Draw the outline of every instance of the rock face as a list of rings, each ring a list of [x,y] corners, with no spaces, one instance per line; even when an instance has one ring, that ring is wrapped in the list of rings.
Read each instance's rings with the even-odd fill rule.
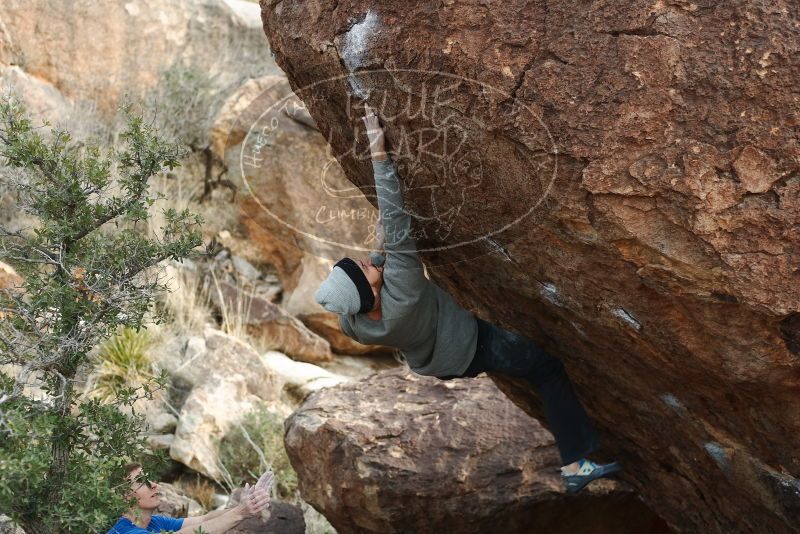
[[[272,500],[269,513],[266,519],[261,516],[248,518],[226,532],[232,534],[305,534],[306,528],[302,510],[297,506],[287,502]],[[227,508],[238,505],[241,490],[237,489],[232,492]]]
[[[224,282],[218,282],[211,292],[212,301],[218,306],[240,314],[249,334],[256,338],[261,338],[273,348],[284,352],[301,361],[315,363],[325,362],[333,359],[330,345],[327,341],[310,330],[297,318],[289,314],[278,305],[245,291],[240,287]]]
[[[221,84],[236,84],[240,77],[248,77],[247,67],[260,75],[276,69],[260,33],[257,7],[243,0],[210,1],[206,0],[134,0],[128,1],[104,0],[93,2],[63,2],[56,0],[5,0],[0,7],[0,64],[17,65],[33,77],[49,82],[68,99],[93,101],[101,111],[112,112],[126,93],[136,95],[155,84],[163,70],[178,62],[198,66],[213,76],[222,76]],[[236,69],[231,68],[232,64],[242,65]]]
[[[335,353],[350,354],[385,351],[378,347],[361,345],[341,334],[335,315],[324,311],[313,299],[313,293],[328,273],[334,260],[346,255],[364,255],[373,245],[375,210],[347,180],[301,100],[294,96],[284,76],[268,75],[248,82],[228,98],[215,119],[212,134],[214,152],[226,165],[242,191],[239,202],[247,238],[240,252],[270,259],[276,267],[284,289],[282,305],[290,314],[298,317],[312,330],[329,341]],[[341,197],[346,190],[351,196]]]
[[[424,2],[317,0],[263,1],[262,16],[275,56],[350,179],[370,195],[371,173],[364,134],[349,95],[367,96],[383,118],[405,188],[407,209],[416,216],[415,233],[432,278],[481,316],[532,337],[563,358],[591,415],[604,434],[605,449],[626,464],[625,477],[674,528],[692,532],[787,532],[800,525],[800,457],[795,449],[800,435],[800,185],[797,119],[800,103],[794,91],[800,59],[800,21],[796,5],[786,0],[715,2],[652,1]]]
[[[242,420],[246,414],[259,408],[261,404],[260,398],[248,393],[248,386],[244,376],[233,374],[218,378],[212,378],[200,386],[194,387],[184,403],[174,437],[169,450],[171,458],[208,477],[218,481],[223,480],[223,468],[220,464],[219,455],[219,443],[226,433]]]
[[[167,370],[173,380],[186,389],[196,387],[216,377],[226,377],[238,374],[242,375],[247,385],[248,392],[258,396],[263,400],[269,402],[275,400],[282,386],[254,348],[243,341],[233,336],[212,328],[206,328],[203,338],[195,337],[189,338],[179,358],[160,359],[159,363]]]
[[[320,226],[326,233],[321,236],[303,234],[294,230],[316,225],[317,211],[325,206],[326,193],[320,190],[326,185],[333,189],[353,188],[329,152],[327,144],[300,100],[293,94],[284,76],[266,76],[247,83],[229,98],[218,115],[213,128],[213,148],[227,164],[230,172],[243,181],[244,199],[241,204],[245,216],[242,221],[247,228],[252,245],[259,248],[263,256],[277,258],[276,266],[285,291],[291,291],[298,287],[299,280],[312,264],[300,268],[307,252],[319,270],[326,272],[328,268],[317,258],[337,258],[347,250],[325,241],[362,242],[365,247],[369,245],[367,227],[347,224]],[[365,219],[375,218],[374,210],[364,197],[348,199],[348,209],[365,212]],[[266,157],[265,147],[280,147],[280,158],[277,150],[269,152],[270,157]],[[329,172],[323,176],[320,171],[326,164],[330,165]],[[290,313],[296,310],[287,304]]]
[[[23,530],[15,524],[11,522],[10,518],[4,515],[0,515],[0,534],[25,534]]]
[[[171,458],[215,480],[222,480],[222,474],[219,458],[219,442],[226,433],[237,424],[251,411],[264,407],[277,411],[287,411],[279,402],[283,385],[282,381],[267,365],[262,357],[249,345],[234,337],[208,327],[203,338],[195,337],[188,340],[180,358],[163,357],[158,361],[170,374],[173,384],[174,396],[179,403],[180,412],[173,440],[158,438],[162,445],[168,445]]]
[[[284,389],[290,397],[301,401],[311,393],[324,388],[334,386],[350,380],[346,377],[329,371],[321,367],[306,362],[298,362],[279,352],[269,351],[262,356],[266,364],[284,383]]]
[[[445,532],[452,533],[579,532],[610,533],[669,532],[665,525],[629,490],[612,481],[598,481],[577,498],[564,495],[558,472],[559,459],[551,435],[501,394],[488,378],[444,382],[434,378],[420,377],[406,370],[391,370],[359,382],[329,388],[315,394],[287,420],[285,441],[304,498],[322,512],[339,532]]]
[[[183,517],[203,515],[206,512],[198,502],[182,493],[178,488],[168,483],[158,483],[159,489],[161,494],[160,501],[157,511],[158,514],[173,517]]]
[[[5,289],[15,287],[21,285],[23,281],[22,277],[17,274],[14,268],[7,264],[0,262],[0,289]]]
[[[33,114],[52,123],[64,120],[70,107],[69,101],[51,84],[28,74],[18,66],[4,66],[0,64],[0,86],[5,91],[9,91],[23,98],[28,110]]]

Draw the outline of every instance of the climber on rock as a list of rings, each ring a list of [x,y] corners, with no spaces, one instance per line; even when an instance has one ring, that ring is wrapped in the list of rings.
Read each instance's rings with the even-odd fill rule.
[[[597,435],[573,389],[562,363],[528,339],[482,320],[457,304],[453,298],[425,276],[411,232],[411,216],[405,211],[401,187],[392,161],[385,150],[384,132],[373,109],[366,106],[364,120],[370,144],[375,185],[382,224],[385,256],[374,252],[369,257],[355,261],[349,258],[339,260],[315,294],[315,300],[327,310],[338,314],[342,331],[351,338],[363,344],[376,344],[399,348],[411,369],[418,374],[446,379],[476,376],[483,371],[523,378],[536,389],[541,399],[549,426],[556,440],[563,466],[561,472],[567,491],[575,493],[594,480],[620,471],[619,463],[597,464],[586,458],[598,447]]]

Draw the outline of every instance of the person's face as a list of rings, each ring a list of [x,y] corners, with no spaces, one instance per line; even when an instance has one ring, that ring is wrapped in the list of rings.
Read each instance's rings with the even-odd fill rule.
[[[355,261],[364,273],[371,287],[375,288],[379,288],[383,280],[383,267],[378,267],[373,265],[369,256]]]
[[[136,468],[128,477],[132,485],[132,490],[130,496],[136,499],[138,508],[145,510],[152,510],[157,508],[160,503],[159,494],[159,489],[157,484],[146,479],[141,468]]]

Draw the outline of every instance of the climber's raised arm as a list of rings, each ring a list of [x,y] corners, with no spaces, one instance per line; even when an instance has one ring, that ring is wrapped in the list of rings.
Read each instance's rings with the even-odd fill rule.
[[[386,151],[384,134],[374,110],[367,106],[364,121],[370,143],[375,186],[383,232],[383,244],[386,257],[386,267],[384,273],[384,283],[390,286],[394,283],[400,283],[406,292],[421,289],[425,282],[423,267],[417,253],[416,243],[412,233],[412,218],[405,208],[402,188],[393,161]]]

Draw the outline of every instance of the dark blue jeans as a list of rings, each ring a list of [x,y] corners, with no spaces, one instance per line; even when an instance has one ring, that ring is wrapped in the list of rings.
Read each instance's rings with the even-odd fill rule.
[[[552,356],[529,339],[477,318],[478,336],[476,353],[472,362],[462,377],[474,377],[483,371],[523,378],[535,388],[541,400],[546,418],[559,450],[563,465],[569,464],[587,456],[599,446],[597,434],[574,391],[561,361]]]

